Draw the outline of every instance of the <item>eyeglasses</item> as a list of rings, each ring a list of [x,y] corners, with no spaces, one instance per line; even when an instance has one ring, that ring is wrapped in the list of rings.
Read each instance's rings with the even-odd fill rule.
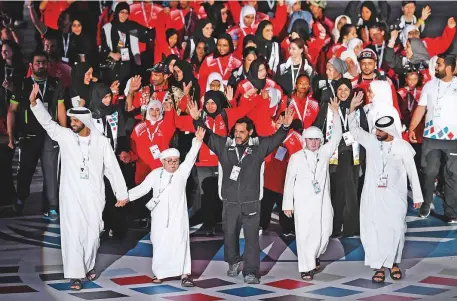
[[[179,159],[167,159],[169,160],[164,160],[166,163],[171,165],[173,164],[177,164],[179,163]]]

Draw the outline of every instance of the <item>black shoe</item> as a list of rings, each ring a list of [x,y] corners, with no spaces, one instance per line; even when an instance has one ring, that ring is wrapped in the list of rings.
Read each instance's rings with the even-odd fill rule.
[[[430,215],[430,212],[431,210],[429,205],[423,204],[420,209],[419,212],[419,217],[426,218]]]
[[[203,236],[210,237],[215,236],[215,227],[208,227],[203,225],[202,227],[201,227],[196,231],[191,234],[191,236]]]
[[[18,215],[22,215],[24,207],[24,202],[20,200],[16,200],[16,202],[14,202],[13,207],[14,212]]]

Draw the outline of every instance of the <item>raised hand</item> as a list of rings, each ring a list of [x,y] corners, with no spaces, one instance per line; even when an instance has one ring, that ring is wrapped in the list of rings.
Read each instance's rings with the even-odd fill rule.
[[[283,122],[284,125],[286,126],[290,126],[290,125],[293,121],[294,116],[295,112],[292,108],[287,108],[285,111],[285,116]]]
[[[167,101],[166,101],[164,102],[163,103],[163,107],[164,111],[166,111],[167,112],[172,110],[173,108],[173,106],[171,102]]]
[[[110,88],[114,96],[115,95],[119,94],[119,86],[120,84],[118,80],[114,81],[111,85]]]
[[[187,109],[189,114],[194,120],[198,120],[200,118],[201,110],[199,110],[196,102],[194,101],[189,101],[187,105]]]
[[[195,135],[198,141],[199,140],[201,142],[203,141],[206,131],[204,128],[200,127],[198,127],[196,132]]]
[[[336,113],[338,112],[339,108],[339,106],[340,102],[336,96],[330,99],[330,102],[329,106],[332,111]]]
[[[133,94],[134,92],[138,91],[141,86],[141,80],[142,80],[141,76],[137,75],[131,78],[129,92]]]
[[[32,89],[29,99],[32,106],[35,106],[36,104],[36,100],[39,90],[39,85],[36,83],[34,83]]]
[[[430,6],[427,5],[427,6],[422,9],[421,19],[424,21],[431,15],[431,10]]]
[[[227,86],[225,93],[225,95],[228,101],[231,101],[232,100],[234,95],[233,88],[231,86]]]
[[[456,27],[456,22],[454,18],[455,17],[452,17],[448,19],[448,23],[447,23],[448,25],[451,29],[455,27]]]
[[[190,91],[192,87],[192,82],[190,82],[186,85],[187,84],[183,83],[183,89],[184,95],[189,95]]]
[[[364,93],[362,91],[358,91],[354,96],[351,102],[350,109],[351,112],[355,111],[357,108],[363,104],[363,99]]]

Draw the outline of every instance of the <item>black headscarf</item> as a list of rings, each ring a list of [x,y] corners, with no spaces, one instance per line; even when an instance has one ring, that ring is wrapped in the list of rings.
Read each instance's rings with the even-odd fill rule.
[[[351,82],[349,79],[345,78],[341,78],[336,82],[335,92],[337,92],[338,88],[343,85],[345,85],[350,89],[350,93],[348,97],[345,101],[340,101],[340,107],[343,109],[349,109],[353,96],[354,91],[353,91]]]
[[[228,41],[229,45],[229,50],[227,54],[223,55],[221,55],[217,49],[217,46],[216,48],[214,56],[215,58],[220,57],[226,56],[232,54],[234,50],[234,46],[232,38],[228,33],[223,33],[218,37],[218,41],[220,39],[224,39]]]
[[[102,83],[98,83],[93,86],[92,92],[92,97],[90,105],[90,109],[92,112],[92,118],[98,119],[111,114],[116,110],[115,106],[111,103],[108,107],[101,100],[108,94],[112,94],[110,87],[106,86]]]
[[[243,49],[245,49],[247,44],[250,42],[254,42],[257,46],[256,36],[252,34],[249,34],[245,36],[243,40]]]
[[[214,118],[221,113],[224,108],[227,104],[227,100],[225,96],[221,91],[216,91],[210,90],[205,93],[204,98],[204,104],[203,109],[207,115],[213,118]],[[217,106],[217,110],[213,113],[209,113],[206,109],[206,104],[210,99],[214,101]]]
[[[271,21],[266,20],[262,20],[259,24],[257,28],[255,36],[256,36],[256,42],[259,55],[264,56],[265,60],[269,60],[272,52],[272,47],[274,42],[272,38],[272,40],[266,40],[263,35],[263,32],[267,25],[272,25]]]
[[[368,20],[363,20],[363,25],[368,27],[371,25],[375,24],[377,22],[378,14],[375,5],[372,1],[364,1],[361,6],[360,10],[361,12],[363,7],[364,7],[368,9],[371,13],[370,19]]]
[[[85,73],[91,68],[90,64],[86,62],[81,62],[74,65],[71,71],[71,86],[74,92],[75,96],[79,95],[83,99],[84,99],[86,103],[86,108],[90,100],[90,91],[91,81],[87,86],[84,82]]]
[[[308,39],[309,41],[309,26],[308,22],[302,19],[296,19],[292,25],[290,33],[294,32],[298,34],[300,38],[304,40],[306,42]]]
[[[266,78],[264,79],[259,79],[258,76],[258,71],[260,66],[263,65],[266,67],[266,65],[263,60],[257,59],[251,63],[248,74],[247,73],[247,78],[258,91],[259,94],[261,91],[265,86],[266,82]]]
[[[169,39],[174,35],[178,35],[178,34],[177,30],[173,28],[168,28],[170,29],[167,29],[165,33],[166,37],[166,40],[167,44],[171,47],[171,45],[169,43]],[[173,47],[177,46],[179,44],[175,44]]]
[[[127,33],[130,31],[131,27],[131,23],[129,19],[128,19],[123,23],[122,24],[119,20],[119,14],[121,10],[127,10],[130,14],[130,5],[126,2],[119,2],[116,6],[115,11],[113,15],[113,19],[111,23],[112,23],[113,27],[116,27],[117,30],[123,32],[123,33]]]
[[[212,22],[208,19],[201,19],[196,22],[194,35],[193,40],[194,38],[195,47],[197,46],[198,42],[204,42],[205,44],[205,54],[213,53],[216,49],[216,45],[213,37],[206,38],[203,34],[203,28],[208,24],[212,24]]]
[[[173,75],[173,85],[182,89],[183,89],[184,83],[187,85],[190,82],[192,82],[193,87],[196,83],[196,81],[193,75],[192,68],[191,64],[187,61],[181,60],[178,59],[175,63],[174,67],[175,66],[178,67],[183,73],[183,77],[179,82]]]

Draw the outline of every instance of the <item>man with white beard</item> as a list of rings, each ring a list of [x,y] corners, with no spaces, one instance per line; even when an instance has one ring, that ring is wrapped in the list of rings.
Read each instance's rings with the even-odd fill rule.
[[[183,163],[179,165],[180,154],[178,150],[174,148],[167,149],[161,153],[160,158],[163,166],[152,171],[141,184],[129,191],[129,200],[133,201],[153,190],[153,198],[145,205],[151,212],[151,232],[150,237],[153,248],[152,268],[154,283],[161,283],[163,278],[181,276],[181,286],[186,287],[196,286],[190,277],[191,271],[189,228],[186,193],[186,183],[199,152],[205,133],[204,129],[199,127],[192,142],[192,146]]]
[[[71,130],[60,126],[54,122],[43,104],[37,97],[39,90],[38,84],[34,84],[30,97],[31,109],[38,121],[45,130],[51,139],[59,143],[61,154],[61,176],[60,183],[59,204],[61,220],[60,224],[62,257],[63,261],[64,277],[71,279],[70,289],[79,291],[82,287],[82,278],[92,281],[96,279],[95,262],[96,256],[100,243],[99,236],[103,228],[102,214],[105,204],[105,198],[104,175],[108,178],[118,201],[115,206],[124,206],[127,202],[128,194],[124,179],[109,140],[99,133],[93,125],[91,111],[83,107],[68,109],[67,114],[71,119]]]
[[[374,124],[377,134],[371,134],[363,130],[357,123],[354,112],[358,106],[362,104],[361,100],[354,100],[351,104],[349,119],[349,125],[350,131],[355,140],[361,144],[366,150],[367,156],[365,179],[361,198],[360,215],[360,236],[365,252],[365,264],[376,270],[375,274],[372,278],[373,282],[380,283],[385,281],[385,268],[389,268],[391,280],[398,280],[402,279],[402,273],[397,263],[400,263],[405,239],[405,235],[407,228],[405,220],[408,208],[407,193],[407,181],[409,180],[413,197],[414,208],[420,208],[423,198],[414,159],[414,151],[410,144],[402,139],[396,128],[394,118],[390,116],[383,116],[377,119]]]
[[[328,106],[333,112],[334,125],[331,138],[325,145],[321,145],[324,141],[323,133],[319,128],[312,126],[305,130],[303,134],[304,142],[303,152],[297,152],[291,156],[287,169],[282,210],[291,219],[294,214],[299,271],[303,280],[308,281],[312,280],[314,272],[318,270],[320,265],[319,256],[325,252],[332,231],[333,219],[333,210],[330,197],[329,174],[329,162],[342,137],[342,128],[339,119],[339,101],[335,97]]]

